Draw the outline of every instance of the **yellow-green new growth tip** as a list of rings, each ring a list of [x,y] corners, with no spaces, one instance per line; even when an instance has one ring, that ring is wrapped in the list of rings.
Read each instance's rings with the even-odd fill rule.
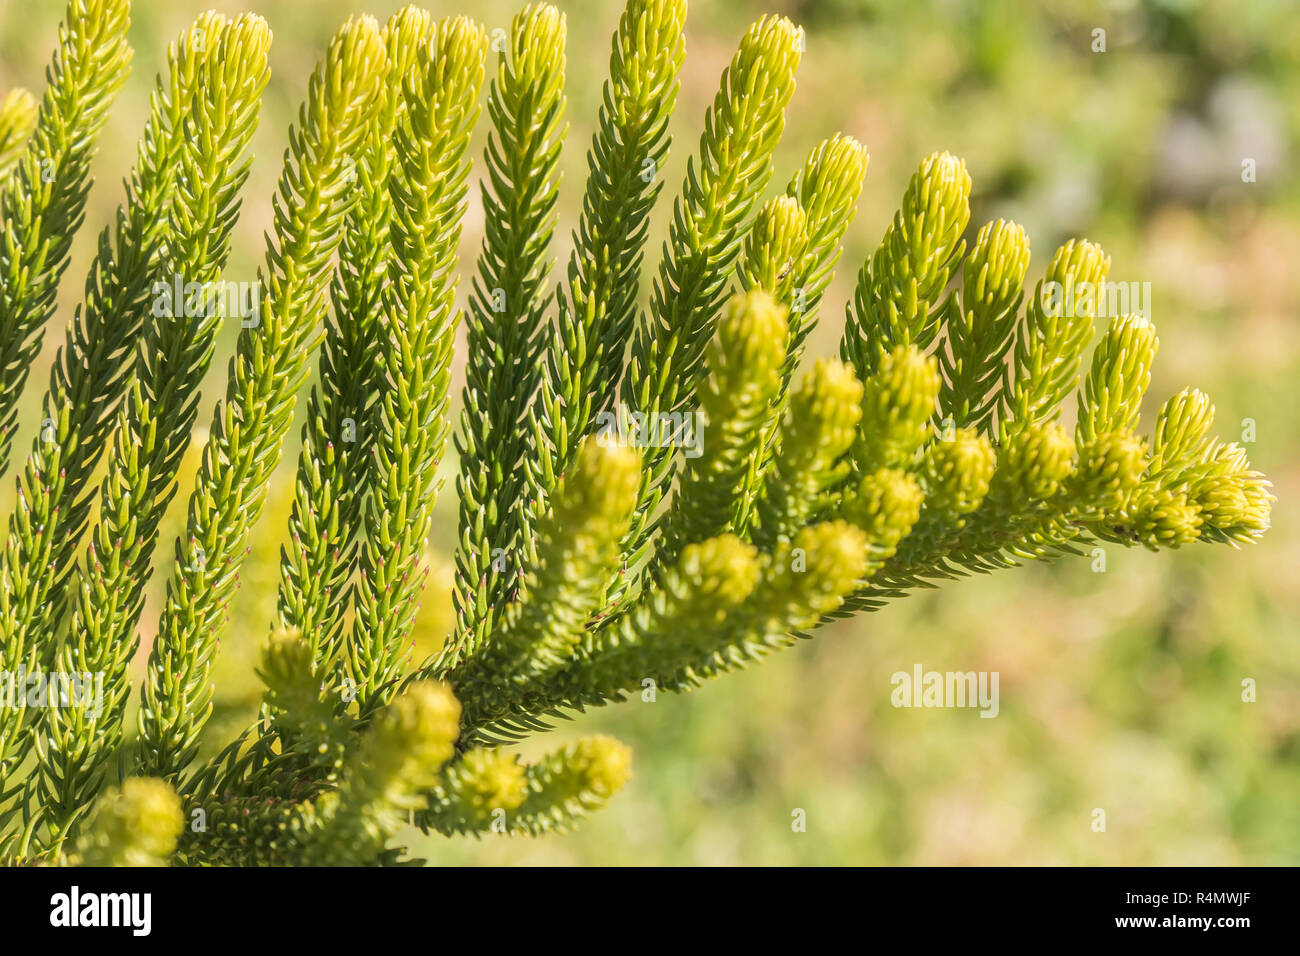
[[[1056,251],[1043,279],[1039,283],[1027,306],[1025,316],[1018,329],[1013,362],[1007,366],[1010,380],[1003,383],[999,422],[1003,435],[1040,419],[1057,417],[1062,400],[1075,388],[1082,356],[1093,337],[1093,315],[1111,262],[1100,247],[1092,242],[1071,240]]]
[[[297,773],[319,772],[327,783],[334,783],[342,766],[349,735],[349,724],[337,715],[333,704],[323,696],[323,676],[315,661],[315,650],[310,642],[303,639],[296,628],[280,628],[273,631],[262,652],[257,672],[267,689],[264,699],[264,714],[270,718],[281,735],[281,752],[297,747],[306,764],[298,767]]]
[[[96,867],[145,866],[165,866],[174,850],[184,822],[180,800],[170,785],[158,778],[132,777],[124,781],[121,788],[110,788],[101,798],[93,820],[77,844],[75,859],[82,865]]]
[[[756,539],[765,544],[792,536],[828,505],[826,493],[843,479],[849,467],[843,457],[855,443],[862,414],[863,387],[847,364],[831,358],[821,358],[805,375],[799,388],[794,391],[780,432],[779,451],[769,470],[763,496],[758,505],[759,528],[755,533]]]
[[[1141,316],[1130,315],[1115,318],[1094,352],[1091,367],[1080,396],[1076,438],[1078,444],[1086,444],[1103,432],[1132,430],[1137,427],[1143,397],[1150,380],[1151,368],[1158,345],[1158,339],[1151,323]]]
[[[630,778],[632,757],[630,748],[610,736],[598,735],[582,739],[547,757],[537,764],[527,768],[529,795],[513,813],[507,813],[509,832],[534,835],[550,832],[565,832],[581,819],[605,806]]]
[[[507,813],[516,809],[529,795],[530,789],[526,768],[515,755],[498,748],[475,748],[445,769],[441,780],[429,795],[429,808],[420,815],[419,823],[426,829],[434,829],[445,834],[469,833],[480,835],[489,832],[509,832]]]
[[[466,727],[475,728],[494,721],[530,695],[538,694],[537,684],[569,661],[602,597],[604,581],[618,560],[619,544],[629,526],[641,478],[639,452],[610,438],[593,435],[583,440],[576,463],[552,497],[552,510],[538,523],[535,564],[525,576],[521,594],[484,645],[449,674],[466,704]]]
[[[915,345],[924,350],[932,343],[938,330],[945,289],[961,261],[965,246],[961,237],[968,223],[971,182],[964,161],[945,152],[927,156],[911,179],[902,204],[872,257],[862,265],[844,332],[841,350],[863,378],[869,376],[889,353],[900,346]]]
[[[1202,456],[1206,440],[1214,419],[1214,406],[1206,394],[1194,388],[1187,388],[1174,395],[1163,404],[1157,414],[1151,450],[1150,475],[1163,484],[1177,482],[1188,467],[1198,462]]]
[[[697,449],[688,450],[687,463],[666,521],[655,566],[660,570],[672,565],[681,546],[731,530],[742,534],[749,522],[755,491],[747,483],[754,459],[761,454],[764,429],[776,413],[772,403],[779,389],[786,350],[788,309],[759,287],[733,296],[726,306],[707,349],[705,375],[699,391],[700,407],[704,414],[702,439]]]
[[[845,597],[866,579],[870,563],[869,540],[863,530],[842,520],[834,520],[804,528],[791,542],[780,545],[765,563],[763,576],[745,610],[756,616],[767,633],[759,637],[774,646],[789,642],[785,635],[809,627],[839,607]],[[753,655],[756,645],[743,648],[747,655]]]
[[[1221,474],[1216,471],[1199,479],[1192,487],[1193,500],[1200,513],[1200,520],[1211,527],[1220,529],[1241,526],[1252,520],[1251,503],[1238,476],[1231,474]]]
[[[311,645],[302,639],[297,628],[282,628],[273,632],[263,650],[257,672],[267,688],[267,704],[293,718],[299,719],[305,714],[319,707],[321,678],[316,671]]]
[[[980,505],[988,491],[996,463],[996,457],[989,439],[971,429],[959,429],[950,437],[942,437],[926,449],[921,471],[926,494],[925,510],[940,513],[951,519],[971,513]]]
[[[631,749],[614,738],[604,735],[594,735],[580,740],[566,749],[558,762],[563,766],[566,775],[572,782],[577,797],[582,800],[584,794],[594,802],[606,802],[624,786],[631,776],[632,754]]]
[[[997,466],[990,488],[990,496],[1006,513],[1015,513],[1034,503],[1052,499],[1072,470],[1076,447],[1067,430],[1056,421],[1043,421],[1014,432],[998,449]]]
[[[1146,466],[1145,450],[1141,441],[1130,432],[1114,432],[1101,435],[1092,441],[1080,447],[1077,465],[1066,486],[1072,501],[1079,502],[1083,512],[1089,517],[1123,508],[1139,484]]]
[[[392,100],[388,109],[400,109],[403,101],[402,93],[405,83],[418,59],[420,46],[428,42],[434,23],[433,17],[428,10],[414,5],[407,5],[396,12],[385,22],[382,35],[389,68],[389,78],[395,85],[387,91]]]
[[[787,196],[797,201],[802,214],[802,256],[783,268],[788,273],[781,282],[790,292],[780,300],[790,305],[788,343],[777,402],[777,414],[771,418],[758,455],[753,460],[747,487],[756,488],[761,484],[763,472],[769,470],[778,438],[777,432],[788,387],[803,354],[805,342],[817,319],[821,298],[830,282],[843,250],[841,243],[854,216],[865,176],[868,160],[866,149],[852,137],[838,135],[815,146],[787,187]]]
[[[789,268],[790,306],[788,347],[783,374],[782,397],[802,357],[807,337],[817,321],[821,299],[833,277],[835,268],[843,252],[842,241],[855,215],[868,164],[867,150],[852,137],[838,135],[815,146],[787,187],[787,195],[796,200],[804,214],[804,254]]]
[[[413,794],[428,788],[436,777],[437,770],[452,756],[459,729],[461,706],[446,684],[434,681],[417,681],[405,688],[375,721],[354,766],[356,777],[365,776],[365,782],[356,781],[360,788],[377,793],[376,781],[382,781],[382,793],[395,804],[406,803]]]
[[[653,633],[646,637],[620,635],[603,656],[579,662],[579,669],[590,669],[587,680],[599,688],[601,675],[612,660],[619,663],[604,676],[618,678],[604,685],[619,689],[637,686],[677,691],[692,688],[724,671],[737,669],[795,641],[797,634],[837,609],[868,575],[870,556],[865,532],[839,519],[805,528],[790,541],[781,542],[771,554],[757,555],[754,548],[726,535],[686,548],[677,571],[670,577],[660,600],[679,613],[693,604],[707,612],[674,621],[668,634]],[[663,625],[673,616],[669,613],[646,623]],[[638,643],[640,652],[627,653],[626,645]],[[702,593],[692,594],[688,584],[693,581]]]
[[[686,547],[676,567],[680,581],[685,587],[676,595],[680,599],[698,593],[701,599],[694,603],[692,613],[704,613],[699,619],[704,624],[720,620],[730,607],[741,604],[752,592],[760,574],[756,549],[732,534],[724,534]]]
[[[782,444],[782,454],[792,462],[804,464],[809,470],[815,470],[815,462],[826,466],[836,461],[852,446],[862,415],[863,386],[848,364],[830,357],[822,357],[805,375],[800,386],[791,397],[789,420],[793,425]],[[807,437],[795,433],[795,425],[804,425]]]
[[[796,277],[796,267],[802,260],[808,245],[807,222],[805,214],[796,198],[786,195],[773,197],[763,204],[746,239],[738,270],[742,287],[746,289],[762,288],[788,308],[792,305],[792,291]]]
[[[348,762],[339,791],[328,793],[303,809],[292,827],[307,865],[372,865],[383,852],[388,839],[413,811],[425,808],[425,795],[437,785],[440,768],[452,757],[460,724],[461,706],[445,683],[434,681],[416,681],[406,686],[388,705],[379,711],[366,736]]]
[[[881,467],[906,467],[931,433],[931,420],[935,414],[942,381],[936,360],[926,356],[915,346],[900,346],[885,356],[874,374],[863,382],[863,410],[859,441],[854,453],[860,472],[865,473]]]
[[[1190,482],[1188,493],[1201,511],[1202,534],[1209,539],[1237,544],[1252,542],[1270,528],[1272,503],[1275,499],[1270,490],[1273,485],[1261,473],[1251,468],[1244,448],[1234,442],[1225,444],[1215,442],[1205,456],[1204,465]]]
[[[760,288],[732,297],[720,318],[706,354],[708,374],[700,399],[706,412],[722,420],[730,409],[753,400],[733,394],[742,391],[748,396],[769,393],[775,384],[779,368],[785,355],[784,340],[787,329],[788,308],[778,303],[770,293]]]
[[[1154,551],[1163,548],[1174,548],[1196,541],[1200,534],[1201,510],[1185,493],[1166,488],[1141,486],[1125,510],[1122,524],[1135,541]]]
[[[592,436],[582,441],[573,471],[561,481],[561,490],[547,519],[549,533],[545,537],[574,539],[568,550],[586,555],[607,555],[611,541],[615,541],[625,528],[628,514],[633,504],[640,475],[640,453],[612,436]]]
[[[614,626],[590,633],[573,663],[552,678],[548,688],[548,702],[600,705],[632,688],[644,688],[647,680],[664,689],[680,689],[670,681],[676,667],[695,658],[699,649],[728,636],[729,620],[753,593],[762,572],[757,548],[728,533],[684,547],[678,559]]]
[[[1189,541],[1196,537],[1186,528],[1194,523],[1199,536],[1215,542],[1246,543],[1260,536],[1269,526],[1272,500],[1271,485],[1260,473],[1251,469],[1246,452],[1236,443],[1225,444],[1208,436],[1215,410],[1207,397],[1195,389],[1186,389],[1166,401],[1159,410],[1144,485],[1133,506],[1131,520],[1140,541],[1152,547]],[[1177,512],[1170,500],[1196,514]],[[1151,515],[1148,524],[1137,525],[1144,515]]]
[[[24,150],[27,142],[36,127],[38,116],[37,102],[28,91],[19,88],[9,91],[0,103],[0,186],[18,161]]]
[[[829,284],[842,252],[841,243],[856,213],[857,205],[864,183],[869,157],[866,148],[853,137],[838,134],[815,146],[787,188],[787,194],[797,200],[805,215],[805,224],[808,240],[803,260],[793,269],[795,296],[793,307],[792,353],[798,354],[808,330],[812,327],[822,295]]]
[[[844,514],[851,524],[862,530],[866,536],[871,556],[870,568],[874,569],[894,554],[900,542],[909,534],[919,518],[926,495],[916,478],[902,470],[884,468],[864,476],[843,505]]]
[[[1015,223],[1000,219],[980,227],[973,249],[963,265],[961,293],[945,324],[947,348],[936,351],[945,375],[940,400],[941,414],[958,425],[989,432],[998,394],[996,390],[1004,372],[1006,354],[1013,344],[1019,306],[1023,298],[1023,282],[1030,258],[1030,242],[1024,230]]]
[[[745,289],[764,289],[788,310],[787,345],[777,389],[770,402],[772,411],[764,417],[760,438],[749,456],[748,473],[739,496],[747,501],[757,493],[764,473],[769,467],[777,438],[790,380],[796,366],[806,332],[800,325],[807,321],[807,289],[795,289],[802,280],[809,242],[807,218],[798,200],[791,194],[771,198],[760,208],[745,244],[738,270],[741,287]]]

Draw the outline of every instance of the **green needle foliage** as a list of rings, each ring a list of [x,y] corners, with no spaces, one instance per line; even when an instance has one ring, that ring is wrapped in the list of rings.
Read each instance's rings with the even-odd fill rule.
[[[795,73],[802,51],[802,33],[786,18],[767,16],[752,25],[722,77],[719,90],[705,118],[698,155],[690,159],[681,194],[676,202],[663,258],[652,291],[650,307],[634,330],[622,385],[622,398],[632,412],[655,417],[689,412],[695,403],[696,380],[745,237],[744,225],[772,173],[771,156],[784,131],[784,111],[793,94]],[[636,520],[626,547],[628,564],[634,567],[644,558],[657,522],[657,509],[670,488],[677,460],[671,447],[650,448]]]
[[[705,357],[706,375],[699,391],[699,404],[709,445],[707,454],[688,460],[681,472],[676,505],[663,523],[656,562],[670,565],[682,546],[727,531],[742,531],[747,524],[752,501],[746,496],[748,465],[758,452],[772,404],[780,385],[788,333],[787,310],[760,287],[732,299],[719,320]]]
[[[635,323],[648,218],[664,182],[658,174],[667,157],[670,139],[666,130],[679,90],[678,75],[684,59],[685,1],[634,0],[628,3],[616,31],[598,124],[588,156],[589,174],[565,285],[557,291],[558,315],[547,346],[540,394],[530,411],[534,452],[524,459],[530,470],[530,490],[540,499],[551,492],[577,452],[578,439],[589,432],[600,415],[613,409],[623,371],[625,346]]]
[[[322,305],[347,203],[345,160],[356,152],[377,107],[387,64],[379,27],[371,18],[352,19],[335,34],[324,62],[313,75],[298,127],[291,130],[285,166],[274,202],[274,237],[269,240],[258,321],[241,329],[237,356],[232,360],[226,398],[214,416],[197,481],[190,498],[186,536],[176,542],[176,564],[168,582],[167,600],[152,649],[139,720],[140,770],[172,780],[194,759],[200,732],[210,712],[211,688],[208,677],[225,604],[233,591],[250,530],[258,516],[292,418],[295,396],[321,332],[315,322]]]
[[[966,242],[961,238],[969,220],[970,177],[963,161],[946,153],[929,156],[911,179],[902,204],[876,250],[860,270],[841,345],[842,354],[866,378],[878,368],[882,359],[898,346],[914,345],[924,350],[933,344],[950,301],[946,288],[961,262]]]
[[[175,477],[197,415],[198,385],[210,363],[224,311],[208,300],[195,316],[163,291],[178,280],[183,290],[211,289],[222,273],[239,208],[238,193],[249,170],[249,161],[240,161],[256,128],[261,94],[266,82],[270,32],[262,20],[248,15],[231,24],[214,14],[200,18],[173,49],[173,58],[196,56],[199,85],[183,132],[177,200],[171,205],[168,244],[160,257],[164,277],[137,350],[136,379],[116,424],[117,440],[102,487],[99,522],[93,532],[80,575],[77,602],[69,635],[59,654],[57,670],[66,673],[104,673],[110,696],[100,714],[74,708],[46,710],[46,736],[37,737],[45,782],[38,803],[56,835],[61,834],[99,789],[104,761],[120,743],[127,692],[123,676],[136,648],[135,630],[143,607],[143,593],[162,515],[175,490]],[[201,50],[185,54],[177,50],[201,38]]]
[[[393,208],[390,271],[383,309],[388,337],[381,393],[381,410],[370,478],[372,493],[365,516],[366,544],[362,551],[361,572],[365,582],[359,593],[355,632],[349,647],[349,663],[362,713],[387,700],[393,680],[400,676],[400,656],[415,614],[424,544],[429,532],[436,489],[435,472],[446,446],[451,357],[459,315],[454,304],[456,252],[467,189],[469,136],[480,112],[477,102],[484,75],[488,39],[483,29],[465,18],[444,19],[421,51],[415,78],[406,88],[407,109],[395,136],[399,175],[390,177]]]
[[[816,146],[780,195],[764,200],[804,38],[785,18],[762,18],[746,35],[724,76],[674,210],[646,311],[638,313],[642,260],[684,54],[683,0],[630,0],[616,32],[573,251],[554,295],[548,285],[565,101],[564,17],[549,4],[530,5],[514,19],[487,89],[483,243],[466,315],[469,354],[457,446],[461,460],[455,623],[438,654],[407,666],[440,465],[451,432],[450,385],[458,312],[457,258],[490,43],[480,25],[407,7],[386,23],[354,18],[335,33],[290,134],[254,317],[245,320],[208,436],[146,669],[135,740],[123,728],[143,595],[221,321],[232,314],[159,303],[155,286],[213,284],[223,275],[265,78],[270,32],[258,18],[205,15],[172,48],[116,228],[106,230],[55,371],[0,563],[0,669],[51,678],[0,713],[0,854],[7,860],[107,865],[388,864],[407,862],[392,837],[405,825],[444,835],[534,835],[565,830],[610,801],[631,774],[628,748],[603,736],[581,739],[526,764],[510,745],[593,706],[690,689],[812,635],[822,624],[952,578],[1112,543],[1156,548],[1254,541],[1268,529],[1272,487],[1237,445],[1213,438],[1210,399],[1188,388],[1161,404],[1149,438],[1138,431],[1158,341],[1148,318],[1123,314],[1096,330],[1097,297],[1110,261],[1094,242],[1066,242],[1028,296],[1029,236],[1011,221],[982,225],[967,250],[971,180],[962,160],[939,153],[922,162],[880,244],[861,266],[836,357],[819,357],[795,380],[863,186],[867,152],[842,135]],[[18,96],[0,106],[0,157],[20,156],[2,191],[3,422],[11,416],[81,214],[92,142],[125,69],[125,4],[73,0],[40,112]],[[305,412],[275,618],[257,670],[266,687],[258,719],[211,758],[197,760],[225,612],[318,343],[321,351]],[[90,480],[109,449],[92,528]]]
[[[499,361],[468,365],[459,450],[460,545],[457,551],[458,586],[454,592],[458,609],[457,647],[476,648],[499,616],[500,606],[513,591],[519,559],[519,542],[527,533],[524,458],[531,434],[526,427],[527,412],[540,382],[547,305],[548,249],[554,226],[560,151],[563,139],[565,19],[552,5],[528,6],[516,16],[487,99],[493,128],[485,154],[486,178],[482,189],[486,231],[471,300],[467,342],[470,353],[499,355]]]
[[[279,608],[280,625],[297,628],[311,646],[316,663],[325,664],[339,659],[351,595],[351,580],[357,569],[366,479],[379,426],[377,395],[383,375],[381,314],[390,265],[390,174],[397,157],[393,141],[398,118],[406,112],[402,86],[416,75],[417,60],[433,25],[428,12],[409,7],[392,16],[382,31],[388,67],[381,103],[349,169],[355,176],[355,200],[346,211],[339,248],[339,265],[330,288],[331,309],[320,354],[318,381],[313,385],[303,430],[290,528],[291,543],[283,553]]]
[[[103,230],[85,287],[84,303],[69,324],[45,393],[42,425],[18,482],[18,506],[9,520],[0,573],[7,586],[0,595],[0,642],[7,668],[24,667],[28,673],[50,671],[58,650],[58,628],[66,608],[67,586],[91,504],[89,481],[113,429],[116,411],[132,380],[132,362],[152,283],[163,275],[157,253],[167,236],[169,212],[175,198],[177,165],[184,138],[178,133],[199,81],[197,58],[188,47],[173,55],[169,81],[159,83],[116,227]],[[100,73],[76,77],[78,83],[107,83],[107,93],[69,98],[68,107],[88,113],[65,116],[43,107],[38,128],[4,202],[15,202],[33,215],[47,192],[38,172],[63,139],[84,128],[90,136],[102,124],[112,91],[120,84],[130,56],[121,37],[126,25],[126,5],[72,4],[47,101],[59,98],[64,58],[89,57]],[[7,708],[0,716],[0,822],[14,809],[7,777],[38,739],[30,730],[39,710]],[[64,161],[77,181],[64,203],[39,214],[80,216],[86,193],[85,168],[90,156],[78,149],[65,149]],[[3,301],[30,310],[33,318],[53,302],[54,284],[26,303],[31,275],[4,284]],[[50,239],[50,246],[63,258],[71,236]],[[14,382],[20,385],[34,351],[19,359],[23,366]]]
[[[38,105],[30,93],[22,89],[13,89],[0,102],[0,183],[4,180],[19,160],[31,135],[35,130],[39,116]]]
[[[129,0],[70,0],[47,77],[48,82],[31,136],[0,196],[0,265],[4,281],[0,286],[0,475],[7,469],[17,402],[25,384],[32,360],[39,353],[45,324],[52,314],[58,284],[67,263],[72,240],[81,223],[90,184],[89,167],[110,106],[128,75],[131,53],[125,38],[129,22]],[[148,188],[151,178],[168,176],[167,166],[153,163],[160,146],[143,143],[136,187]],[[30,106],[6,98],[6,113],[15,133],[30,125]],[[165,142],[165,130],[151,126],[152,139]],[[6,152],[14,149],[2,135]]]

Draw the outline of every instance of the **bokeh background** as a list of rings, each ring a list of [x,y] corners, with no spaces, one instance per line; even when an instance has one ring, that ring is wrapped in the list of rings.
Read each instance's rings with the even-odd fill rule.
[[[747,24],[765,11],[785,13],[807,28],[807,47],[772,188],[782,187],[811,146],[838,130],[857,136],[872,152],[867,184],[811,355],[832,353],[857,268],[879,239],[917,162],[936,148],[964,156],[975,182],[971,235],[982,221],[1008,215],[1030,230],[1036,280],[1055,245],[1074,234],[1100,242],[1113,257],[1112,280],[1150,281],[1161,344],[1147,410],[1187,383],[1211,392],[1222,437],[1241,440],[1244,419],[1255,421],[1251,458],[1276,484],[1274,527],[1261,543],[1241,551],[1203,546],[1158,555],[1109,547],[1104,574],[1082,558],[964,581],[823,630],[816,639],[690,695],[635,702],[589,715],[523,747],[533,753],[578,735],[605,730],[635,746],[635,778],[609,808],[571,835],[474,841],[413,839],[414,851],[438,864],[1300,864],[1300,530],[1293,505],[1300,480],[1300,324],[1300,15],[1287,0],[1046,0],[692,0],[669,184],[678,183],[721,72]],[[111,221],[167,44],[203,8],[261,13],[274,28],[273,71],[228,279],[254,278],[289,120],[333,28],[352,12],[390,15],[398,0],[135,0],[133,73],[104,136],[89,210],[25,404],[18,450],[38,431],[46,372],[77,302],[96,231]],[[252,666],[274,606],[278,553],[286,531],[295,448],[288,448],[245,569],[216,671],[217,707],[208,737],[215,747],[248,722],[261,691]],[[619,2],[555,0],[568,15],[569,132],[557,257],[566,258]],[[63,0],[0,0],[0,90],[22,84],[39,93]],[[991,721],[970,710],[894,709],[889,675],[919,663],[927,670],[1000,672],[1001,712]],[[431,541],[433,572],[416,638],[423,653],[447,630],[455,500],[447,484]],[[435,14],[471,13],[490,29],[507,26],[516,5],[495,0],[427,0]],[[237,328],[223,337],[199,422],[209,419]],[[472,198],[461,266],[467,275],[481,234],[481,210]],[[163,558],[181,525],[189,472],[164,528]],[[157,624],[157,586],[141,626],[145,649]],[[666,189],[653,221],[661,237],[673,198]],[[1255,160],[1256,182],[1242,182],[1242,160]],[[1246,678],[1257,682],[1257,702],[1241,701]],[[806,833],[791,830],[794,810],[806,811]],[[1095,808],[1106,811],[1106,832],[1092,829]],[[12,481],[5,479],[0,504],[12,508]]]

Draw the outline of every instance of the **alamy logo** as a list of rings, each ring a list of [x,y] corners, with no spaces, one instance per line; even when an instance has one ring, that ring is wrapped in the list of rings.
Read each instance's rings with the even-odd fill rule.
[[[1082,281],[1076,283],[1072,275],[1067,275],[1065,282],[1051,281],[1043,283],[1040,293],[1040,305],[1046,315],[1057,317],[1095,316],[1101,318],[1135,315],[1151,321],[1151,282],[1118,282],[1104,281],[1097,283]]]
[[[916,663],[911,674],[901,671],[892,674],[891,683],[895,688],[891,695],[891,702],[895,708],[915,707],[936,708],[980,708],[980,718],[994,718],[999,713],[999,672],[923,672],[922,665]]]
[[[682,447],[686,458],[699,458],[703,453],[703,428],[698,412],[650,413],[630,412],[620,404],[615,410],[602,412],[597,417],[597,440],[603,446],[616,443],[641,448]]]
[[[156,318],[198,318],[239,316],[243,328],[257,328],[260,324],[261,298],[261,284],[257,282],[183,282],[181,275],[174,275],[171,282],[159,281],[154,284],[151,314]]]
[[[69,708],[84,709],[92,716],[98,716],[102,709],[104,690],[104,672],[27,672],[25,665],[21,665],[16,671],[0,670],[0,709],[37,708]]]
[[[78,885],[73,885],[68,893],[56,893],[51,898],[50,926],[61,928],[96,927],[130,927],[134,936],[148,936],[151,931],[151,893],[81,893]]]

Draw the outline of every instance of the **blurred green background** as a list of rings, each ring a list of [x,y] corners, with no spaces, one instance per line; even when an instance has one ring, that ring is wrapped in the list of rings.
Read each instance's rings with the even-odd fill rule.
[[[575,833],[538,839],[413,840],[414,851],[440,864],[1300,864],[1300,659],[1295,652],[1300,588],[1300,532],[1292,502],[1300,476],[1300,324],[1300,176],[1300,10],[1291,2],[916,0],[692,0],[669,184],[678,183],[721,72],[747,23],[766,11],[785,13],[807,28],[807,47],[773,184],[782,187],[811,146],[838,130],[857,136],[872,152],[865,192],[811,355],[832,353],[857,267],[879,239],[916,163],[936,148],[963,155],[975,182],[971,231],[997,215],[1021,221],[1033,239],[1035,280],[1055,245],[1074,234],[1100,242],[1113,257],[1112,280],[1150,281],[1161,345],[1147,410],[1187,383],[1211,392],[1222,437],[1241,440],[1244,419],[1257,423],[1251,458],[1276,484],[1274,526],[1262,543],[1239,552],[1205,545],[1161,556],[1109,547],[1104,574],[1082,558],[960,582],[820,632],[818,638],[691,695],[632,703],[589,715],[525,746],[530,754],[601,729],[635,746],[635,778],[609,808]],[[135,0],[133,74],[105,132],[91,205],[21,417],[20,450],[38,430],[44,377],[77,301],[96,231],[111,219],[168,43],[203,8],[261,13],[274,28],[273,71],[228,279],[254,278],[288,123],[332,29],[354,11],[388,16],[396,0]],[[272,612],[296,449],[288,447],[223,637],[210,742],[216,747],[251,718],[260,689],[251,667]],[[555,0],[569,18],[569,134],[557,256],[566,259],[619,2]],[[0,0],[0,90],[23,84],[38,92],[63,6],[62,0]],[[986,721],[971,710],[894,709],[889,675],[919,663],[927,670],[1000,672],[1001,715]],[[447,628],[455,501],[449,484],[441,496],[418,644],[432,648]],[[435,0],[434,13],[469,12],[490,29],[508,26],[514,3]],[[199,421],[207,422],[238,328],[227,329]],[[478,197],[471,198],[461,268],[468,275],[482,228]],[[159,569],[141,631],[146,649],[157,621]],[[164,527],[163,556],[182,523],[183,492]],[[655,251],[672,208],[667,194],[654,214]],[[1258,683],[1258,702],[1240,700],[1245,678]],[[795,808],[806,810],[806,833],[791,830]],[[1093,832],[1093,809],[1106,811],[1107,832]],[[1256,161],[1256,182],[1241,181],[1245,158]]]

